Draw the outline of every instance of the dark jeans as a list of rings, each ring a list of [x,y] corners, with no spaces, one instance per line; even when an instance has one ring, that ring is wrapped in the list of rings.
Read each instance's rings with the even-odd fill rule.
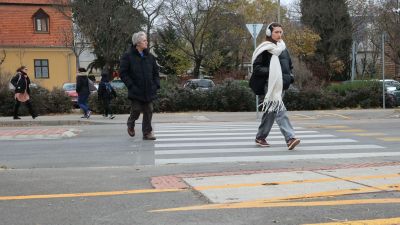
[[[33,117],[37,116],[34,111],[32,105],[31,101],[29,100],[25,102],[24,102],[28,109],[30,114],[31,114],[32,118]],[[13,118],[18,117],[18,113],[21,102],[16,99],[15,100],[14,111],[13,115],[15,117]]]
[[[79,107],[83,110],[85,115],[88,113],[89,109],[87,102],[88,102],[89,95],[81,94],[83,95],[78,95],[78,103]]]
[[[111,100],[108,98],[103,98],[102,101],[103,106],[104,110],[104,114],[107,118],[108,115],[112,115],[112,113],[110,105]]]
[[[131,106],[130,117],[128,118],[127,125],[128,127],[132,128],[135,126],[135,122],[139,117],[141,112],[143,113],[142,126],[142,130],[143,134],[147,134],[153,131],[151,124],[151,123],[153,112],[153,106],[152,102],[143,102],[136,100],[131,100]]]

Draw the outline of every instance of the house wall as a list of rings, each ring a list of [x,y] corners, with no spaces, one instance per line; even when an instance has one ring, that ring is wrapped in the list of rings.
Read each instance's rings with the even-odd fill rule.
[[[0,67],[2,74],[14,74],[17,68],[25,64],[28,68],[28,74],[32,82],[40,85],[48,89],[52,89],[54,87],[61,87],[63,83],[68,82],[75,82],[75,77],[77,68],[75,62],[75,57],[72,51],[67,49],[61,48],[5,48],[6,54],[6,59]],[[47,59],[49,63],[49,78],[35,78],[34,63],[34,59]]]

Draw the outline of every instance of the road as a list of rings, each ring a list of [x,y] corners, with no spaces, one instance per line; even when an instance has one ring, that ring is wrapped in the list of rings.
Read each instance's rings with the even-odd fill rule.
[[[154,127],[157,141],[141,141],[140,123],[136,129],[137,137],[132,138],[127,135],[123,120],[112,123],[100,123],[93,125],[82,123],[45,127],[45,123],[34,126],[0,126],[0,224],[202,224],[285,224],[400,224],[400,151],[399,117],[397,112],[378,116],[373,112],[368,116],[344,112],[327,111],[322,112],[291,112],[290,116],[298,136],[302,141],[295,151],[288,151],[278,128],[274,127],[270,139],[271,147],[263,148],[255,146],[254,137],[258,124],[258,120],[241,117],[228,120],[229,114],[217,120],[215,115],[198,113],[189,120],[178,122],[170,119],[163,121],[155,120]]]

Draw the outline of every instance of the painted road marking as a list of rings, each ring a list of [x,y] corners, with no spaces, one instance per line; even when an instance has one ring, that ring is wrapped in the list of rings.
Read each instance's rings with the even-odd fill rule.
[[[184,127],[178,127],[174,125],[164,124],[158,127],[156,134],[158,138],[155,142],[155,165],[167,164],[186,163],[241,162],[258,162],[300,160],[313,158],[328,159],[336,157],[341,158],[353,158],[391,156],[398,154],[396,153],[377,151],[377,155],[370,150],[385,149],[381,146],[367,143],[361,144],[356,140],[348,138],[341,138],[331,134],[326,134],[313,130],[297,127],[296,132],[297,136],[301,139],[301,143],[296,150],[305,152],[293,153],[288,153],[287,146],[281,133],[278,127],[274,126],[268,138],[268,142],[274,147],[265,148],[261,148],[255,145],[254,140],[257,129],[258,123],[250,123],[225,124],[208,123],[204,124],[185,125]],[[331,128],[340,128],[348,130],[348,126],[325,126]],[[314,155],[304,151],[319,151],[320,154]],[[330,150],[339,150],[328,154],[321,154]],[[279,155],[270,155],[279,152]],[[356,151],[358,150],[365,150],[364,152]]]
[[[314,127],[316,128],[320,128],[333,129],[345,129],[350,127],[343,125],[318,125]]]
[[[185,138],[181,137],[173,138],[157,138],[156,142],[167,142],[186,141],[206,141],[227,140],[252,140],[254,137],[254,133],[250,136],[234,136],[232,135],[237,135],[232,133],[231,132],[231,136],[227,137],[205,137],[201,138],[199,137]],[[297,135],[297,137],[302,139],[307,138],[321,138],[336,137],[336,136],[329,134],[317,134],[315,135]],[[267,139],[282,139],[282,136],[271,136]]]
[[[385,141],[390,142],[400,142],[400,137],[386,137],[384,138],[379,138],[377,139]]]
[[[364,176],[342,177],[332,177],[317,179],[292,180],[287,181],[269,182],[248,183],[232,184],[219,185],[203,186],[193,186],[194,189],[199,191],[215,189],[236,188],[248,187],[265,186],[272,185],[270,186],[285,185],[295,185],[303,183],[313,183],[332,182],[344,180],[347,181],[360,181],[364,180],[388,178],[393,178],[400,177],[400,172],[395,174],[370,175]]]
[[[255,208],[266,208],[289,207],[314,207],[327,206],[350,205],[373,204],[400,204],[400,198],[385,198],[383,199],[364,199],[346,200],[324,201],[302,202],[265,202],[267,203],[259,202],[248,202],[232,203],[218,204],[202,205],[183,207],[164,209],[152,210],[148,212],[168,212],[185,211],[204,210],[227,209],[232,209]]]
[[[360,129],[344,129],[340,130],[336,130],[339,132],[354,133],[358,133],[367,132],[366,130]]]
[[[183,136],[188,137],[195,136],[193,137],[206,136],[228,136],[237,135],[241,136],[246,135],[251,135],[253,138],[256,131],[257,130],[253,130],[252,132],[223,132],[203,133],[200,132],[196,133],[187,133],[184,131],[181,132],[183,133],[168,133],[160,134],[156,131],[157,138],[162,137],[168,137]],[[316,131],[308,131],[302,130],[304,131],[296,131],[296,134],[316,134],[320,132]],[[270,135],[280,135],[281,133],[280,131],[276,131],[274,132],[270,132]]]
[[[338,200],[326,201],[317,201],[295,202],[290,200],[312,199],[316,198],[341,196],[346,195],[357,194],[374,193],[384,191],[400,191],[400,184],[393,184],[389,185],[385,185],[373,187],[369,187],[354,189],[349,189],[319,192],[301,195],[296,195],[283,197],[264,199],[260,199],[248,201],[221,203],[200,205],[154,210],[149,212],[163,212],[182,211],[203,210],[226,209],[253,208],[263,208],[286,207],[302,207],[325,206],[351,205],[368,204],[389,204],[400,203],[400,198],[367,199]]]
[[[181,155],[196,154],[203,154],[232,153],[238,153],[242,152],[244,153],[255,152],[259,152],[265,150],[257,146],[247,148],[218,148],[196,149],[194,150],[190,149],[168,150],[156,151],[154,155],[172,155],[177,154]],[[325,146],[327,145],[309,146],[300,146],[295,148],[298,151],[318,151],[341,150],[345,150],[368,149],[384,149],[384,147],[377,145],[334,145]],[[287,147],[269,147],[264,151],[271,152],[276,152],[287,151]]]
[[[340,114],[332,113],[323,113],[316,115],[319,117],[326,117],[326,116],[330,117],[334,116],[332,117],[339,117],[345,119],[351,119],[351,117],[345,116]]]
[[[400,156],[400,152],[374,152],[372,153],[351,153],[329,154],[319,154],[297,155],[291,155],[269,156],[247,156],[231,157],[223,156],[219,157],[193,158],[182,158],[160,159],[161,158],[156,159],[156,164],[177,164],[206,163],[215,163],[238,162],[260,162],[283,161],[301,160],[318,159],[343,159],[360,158],[379,157],[383,157]]]
[[[40,199],[64,198],[88,197],[114,196],[119,195],[129,195],[138,194],[153,193],[174,192],[178,192],[186,190],[184,189],[143,189],[139,190],[130,190],[120,191],[100,192],[78,193],[60,194],[56,194],[36,195],[14,196],[0,196],[0,201],[19,200]]]
[[[156,143],[155,146],[156,148],[177,147],[197,147],[218,146],[244,146],[248,145],[253,146],[255,145],[254,140],[250,140],[248,141],[242,141],[234,142],[236,141],[226,142],[212,142],[204,143],[206,142],[190,143],[180,143],[164,144],[160,144]],[[303,144],[308,144],[327,143],[352,143],[357,142],[356,140],[344,138],[339,138],[337,139],[327,139],[305,140],[301,140],[302,145]],[[286,145],[286,144],[283,140],[281,141],[267,141],[271,144],[275,144]]]
[[[383,133],[356,133],[353,135],[362,136],[368,137],[371,136],[384,136],[387,134]]]
[[[352,221],[334,222],[323,223],[313,224],[302,224],[305,225],[396,225],[400,224],[400,217],[396,218],[388,218],[380,219],[362,220]]]

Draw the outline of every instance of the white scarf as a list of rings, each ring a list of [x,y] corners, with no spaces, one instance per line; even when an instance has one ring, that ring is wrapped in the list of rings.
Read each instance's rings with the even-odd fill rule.
[[[287,48],[283,40],[281,40],[275,44],[269,41],[266,41],[260,44],[255,50],[252,57],[252,65],[257,57],[264,51],[269,51],[272,55],[270,62],[269,69],[268,90],[266,95],[262,104],[263,106],[261,110],[267,112],[282,111],[286,110],[285,106],[282,99],[282,90],[283,86],[282,75],[282,71],[279,59],[279,55]]]

